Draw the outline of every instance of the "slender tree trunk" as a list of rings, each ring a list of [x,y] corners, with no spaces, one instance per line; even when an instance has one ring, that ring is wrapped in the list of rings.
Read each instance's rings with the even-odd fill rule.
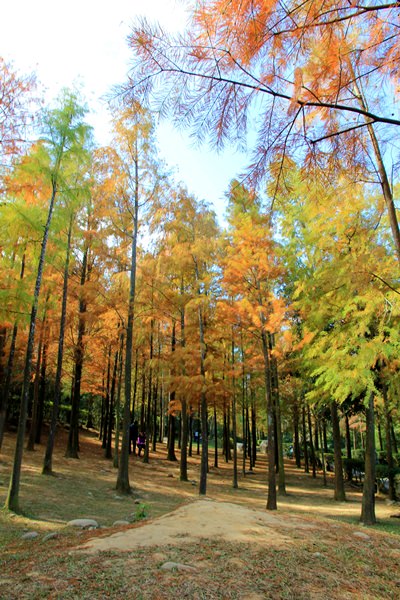
[[[5,381],[4,385],[2,389],[0,409],[0,451],[2,446],[3,441],[6,422],[8,408],[10,387],[15,354],[16,340],[18,331],[18,327],[15,322],[13,329],[7,365],[5,372]]]
[[[313,435],[311,417],[311,412],[309,404],[307,407],[308,427],[309,431],[310,447],[310,453],[312,465],[312,474],[313,478],[316,478],[316,461],[314,448],[313,439]]]
[[[227,408],[225,402],[224,405],[223,426],[223,454],[225,458],[225,462],[228,463],[228,447],[229,439],[227,427]]]
[[[271,386],[271,374],[269,350],[269,345],[267,339],[267,335],[264,328],[261,333],[264,363],[264,377],[267,412],[268,434],[268,495],[266,508],[269,510],[277,510],[277,504],[276,481],[275,464],[275,445],[274,422],[275,418],[273,400]]]
[[[158,396],[158,380],[153,387],[153,393],[152,395],[153,399],[152,416],[153,421],[152,424],[152,429],[153,433],[152,438],[152,452],[157,452],[157,418]]]
[[[5,503],[5,507],[15,512],[19,512],[19,491],[24,442],[26,425],[30,383],[35,332],[39,299],[44,267],[45,255],[57,190],[57,176],[59,164],[58,161],[53,179],[52,193],[50,201],[47,219],[42,240],[37,273],[34,291],[34,297],[31,312],[26,354],[19,418],[14,458],[8,493],[7,498]]]
[[[326,419],[327,418],[323,417],[322,422],[323,444],[323,448],[325,453],[328,453],[327,433],[326,423]]]
[[[6,421],[9,400],[9,396],[14,363],[16,342],[18,331],[18,323],[14,322],[7,364],[5,371],[4,382],[4,386],[2,387],[0,399],[0,451],[2,446]],[[20,282],[23,278],[25,269],[25,254],[23,254],[20,273]]]
[[[111,342],[108,347],[107,358],[107,372],[105,393],[104,402],[104,422],[102,444],[102,448],[107,451],[107,442],[110,423],[110,393],[111,371]],[[106,455],[106,459],[111,457],[109,456]]]
[[[395,433],[393,425],[393,421],[391,415],[390,416],[390,423],[391,423],[390,427],[392,443],[393,450],[395,454],[398,454],[398,447]]]
[[[130,283],[130,287],[128,307],[128,314],[126,334],[125,373],[125,394],[124,403],[122,444],[118,469],[118,473],[116,485],[116,490],[123,494],[130,494],[131,490],[129,479],[129,444],[130,446],[129,432],[131,405],[133,337],[134,312],[136,283],[137,247],[138,227],[139,205],[139,171],[137,145],[134,162],[134,199],[133,232],[131,250]]]
[[[148,388],[146,418],[146,441],[145,445],[143,463],[149,463],[149,459],[150,439],[152,419],[151,416],[151,411],[153,396],[153,374],[154,338],[154,321],[152,318],[151,323],[151,327],[149,345],[149,369]],[[155,436],[155,430],[152,435]]]
[[[36,428],[35,443],[40,445],[41,441],[44,415],[44,409],[46,393],[46,377],[47,365],[48,349],[49,343],[48,336],[49,332],[47,328],[43,346],[41,365],[40,374],[38,403]]]
[[[350,460],[352,459],[351,440],[350,429],[349,418],[347,413],[345,416],[346,438],[346,445],[347,459]],[[351,465],[348,465],[346,469],[347,477],[348,481],[352,481],[352,469]]]
[[[134,377],[133,392],[132,401],[130,409],[131,419],[130,417],[130,422],[134,423],[135,419],[136,398],[137,396],[138,378],[139,368],[138,361],[139,353],[138,349],[136,349],[135,356],[135,364]]]
[[[74,382],[71,397],[71,410],[69,434],[66,452],[65,454],[66,458],[70,458],[79,459],[79,416],[80,406],[81,384],[84,356],[84,338],[86,330],[86,317],[87,305],[84,287],[89,278],[88,262],[89,248],[86,246],[83,257],[80,286],[78,333],[74,356]]]
[[[346,499],[344,486],[342,457],[341,448],[341,440],[339,424],[338,409],[336,402],[332,400],[331,405],[332,431],[334,448],[335,482],[334,499],[337,501],[345,501]]]
[[[208,461],[208,419],[207,400],[206,393],[203,388],[201,395],[201,408],[200,412],[201,416],[201,424],[202,446],[200,470],[199,495],[206,495],[207,483]],[[205,372],[206,350],[203,313],[200,305],[198,311],[200,342],[200,372],[204,386],[205,384]],[[199,280],[199,275],[197,271],[197,263],[196,266],[196,270],[197,280]]]
[[[168,445],[167,460],[175,462],[177,459],[175,453],[175,418],[170,411],[168,422]],[[171,341],[171,353],[174,353],[176,348],[176,332],[175,328],[176,326],[175,321],[173,323]],[[170,394],[170,407],[175,400],[175,391],[173,390]]]
[[[247,440],[246,445],[247,449],[247,453],[249,460],[249,472],[253,471],[252,452],[252,444],[250,426],[250,413],[248,403],[246,406],[246,438]]]
[[[308,448],[307,439],[306,418],[306,410],[305,405],[303,400],[302,413],[302,419],[303,441],[303,445],[304,461],[305,465],[304,469],[306,473],[309,473],[309,461]]]
[[[384,451],[384,447],[383,440],[381,422],[381,418],[379,414],[377,414],[376,417],[378,433],[379,447],[380,451],[382,452]]]
[[[121,396],[123,365],[124,336],[121,332],[120,339],[119,357],[118,376],[118,382],[116,402],[115,412],[116,414],[116,427],[115,436],[114,455],[113,464],[114,468],[118,468],[119,460],[119,451],[120,429],[120,416]]]
[[[376,523],[375,508],[375,462],[376,458],[375,445],[374,407],[374,397],[371,391],[368,400],[368,404],[366,408],[366,440],[365,463],[365,474],[363,488],[361,522],[365,525],[372,525]]]
[[[323,483],[324,487],[327,487],[327,483],[326,468],[325,456],[323,440],[321,438],[321,455],[323,474]],[[317,430],[319,430],[319,434],[322,438],[322,432],[319,421],[317,421]]]
[[[395,465],[393,455],[391,434],[390,427],[391,422],[390,419],[390,412],[388,395],[386,386],[383,382],[382,391],[384,402],[385,429],[386,449],[386,455],[388,467],[389,491],[389,499],[396,501],[396,491],[394,469]]]
[[[101,440],[103,439],[104,424],[105,410],[106,388],[105,387],[105,370],[103,366],[102,377],[101,398],[101,408],[100,423],[98,439]]]
[[[295,460],[297,468],[301,468],[301,456],[299,436],[299,414],[297,400],[295,397],[293,405],[293,410],[292,414],[293,418],[293,433],[294,431],[293,440],[293,447]]]
[[[115,353],[114,363],[111,384],[110,397],[109,416],[109,420],[107,442],[105,457],[108,459],[112,459],[112,435],[114,426],[115,416],[115,394],[117,378],[118,363],[119,359],[118,348]]]
[[[236,415],[237,411],[236,400],[236,386],[235,377],[233,373],[232,378],[232,425],[233,447],[233,480],[232,484],[234,489],[238,489],[238,472],[237,449],[237,424]],[[232,371],[234,372],[235,354],[235,346],[234,342],[233,331],[232,331],[231,354]],[[229,447],[229,423],[228,421],[227,432],[227,443]]]
[[[31,421],[27,445],[26,446],[26,451],[34,451],[35,442],[38,417],[39,391],[40,377],[44,331],[46,324],[45,320],[46,318],[46,310],[45,308],[40,334],[37,353],[37,357],[35,371],[35,377],[33,389],[33,399],[31,415]]]
[[[189,456],[192,457],[193,453],[193,432],[194,420],[192,414],[190,414],[189,421]]]
[[[168,441],[167,456],[167,460],[172,462],[176,462],[177,458],[175,452],[175,442],[176,434],[175,421],[175,417],[171,414],[169,414],[168,419]],[[174,397],[174,392],[172,392],[170,397]]]
[[[200,471],[199,494],[204,495],[206,494],[207,486],[208,458],[208,430],[207,423],[208,419],[207,408],[207,399],[204,390],[201,394],[201,429],[202,443],[201,460]]]
[[[218,445],[217,426],[217,417],[216,404],[214,400],[214,467],[218,469]]]
[[[286,494],[285,472],[284,465],[283,442],[282,425],[281,420],[280,399],[279,388],[278,367],[276,358],[271,359],[273,391],[274,405],[276,420],[277,437],[276,446],[278,458],[278,491],[280,495],[285,496]],[[271,351],[275,345],[274,335],[271,333],[270,338]]]
[[[256,465],[257,455],[257,438],[256,415],[256,411],[254,394],[251,390],[252,403],[251,401],[251,420],[252,428],[251,426],[252,436],[252,444],[253,458],[252,462],[254,467]]]

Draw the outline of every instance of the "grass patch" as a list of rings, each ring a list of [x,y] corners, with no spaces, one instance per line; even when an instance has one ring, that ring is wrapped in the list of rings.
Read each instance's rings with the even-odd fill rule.
[[[349,489],[347,503],[334,503],[331,482],[327,489],[322,487],[322,477],[315,479],[287,464],[288,497],[278,499],[280,526],[288,539],[284,546],[277,547],[267,541],[266,548],[252,543],[233,543],[219,539],[200,538],[197,543],[187,542],[183,536],[178,546],[160,544],[127,552],[106,552],[90,555],[75,551],[87,539],[124,530],[113,526],[114,521],[123,520],[132,523],[154,518],[169,512],[181,505],[198,499],[199,457],[189,458],[189,483],[179,480],[179,463],[167,462],[165,447],[160,446],[147,465],[133,455],[130,460],[130,478],[133,494],[121,497],[115,490],[117,472],[104,456],[95,434],[88,432],[81,435],[81,460],[64,459],[65,437],[61,431],[54,459],[55,477],[40,475],[44,447],[24,455],[20,500],[25,515],[16,515],[4,510],[0,510],[0,598],[8,600],[121,598],[128,600],[167,600],[171,599],[222,600],[252,598],[307,600],[320,598],[384,600],[400,598],[400,521],[389,517],[398,507],[387,507],[380,497],[377,503],[378,525],[361,529],[371,537],[367,540],[353,536],[359,530],[360,494]],[[232,489],[232,466],[221,459],[219,469],[211,467],[208,479],[208,497],[264,511],[266,501],[266,459],[263,455],[259,460],[251,478],[240,473],[238,490]],[[0,467],[0,503],[5,501],[12,458],[13,437],[8,435],[5,440]],[[104,529],[88,532],[65,527],[68,521],[78,517],[95,518]],[[193,571],[166,571],[160,568],[167,560],[195,567]],[[299,528],[285,529],[285,519],[294,516],[299,520]],[[38,531],[39,537],[24,541],[21,536],[28,531]],[[48,533],[56,536],[45,540]]]

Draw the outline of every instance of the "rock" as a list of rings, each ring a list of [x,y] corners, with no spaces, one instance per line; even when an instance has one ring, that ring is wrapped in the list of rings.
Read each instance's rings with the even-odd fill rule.
[[[114,495],[114,499],[119,500],[123,500],[123,497],[116,495]]]
[[[353,536],[357,537],[361,539],[363,539],[367,541],[371,539],[369,535],[363,532],[357,531],[353,533]]]
[[[197,482],[193,480],[192,482],[191,480],[191,485],[194,486],[198,485],[197,484]]]
[[[95,520],[91,519],[87,519],[81,518],[83,519],[76,519],[72,520],[67,523],[67,526],[75,527],[84,529],[93,528],[98,528],[99,526],[98,522]]]
[[[57,532],[53,532],[44,536],[42,541],[45,542],[51,539],[55,539],[60,537],[60,534]]]
[[[28,540],[37,538],[39,535],[39,533],[35,531],[25,532],[21,537],[21,539]]]
[[[168,473],[167,477],[169,478],[173,478],[175,476],[171,473]]]
[[[259,452],[265,454],[267,453],[268,449],[268,441],[263,439],[258,447]]]
[[[140,504],[143,502],[139,499],[136,499],[134,502],[134,504]]]
[[[319,552],[315,552],[311,555],[314,557],[317,557],[318,558],[323,556],[323,554]]]
[[[123,520],[117,520],[113,523],[113,527],[114,526],[129,525],[130,524],[129,521]]]
[[[169,561],[164,563],[163,563],[160,568],[164,570],[173,570],[175,569],[179,571],[189,571],[191,572],[196,571],[196,568],[191,566],[180,563],[172,562],[173,561]]]

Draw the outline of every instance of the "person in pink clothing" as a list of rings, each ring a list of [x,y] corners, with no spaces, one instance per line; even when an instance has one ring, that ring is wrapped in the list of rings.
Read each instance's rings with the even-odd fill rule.
[[[141,431],[138,436],[137,440],[138,456],[142,456],[141,455],[142,448],[144,450],[146,443],[146,436],[145,432]]]

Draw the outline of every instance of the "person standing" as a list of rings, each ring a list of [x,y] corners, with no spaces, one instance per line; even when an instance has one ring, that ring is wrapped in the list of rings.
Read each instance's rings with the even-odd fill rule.
[[[136,455],[136,446],[138,435],[138,421],[136,420],[130,425],[129,430],[129,455],[133,449],[133,454]]]

